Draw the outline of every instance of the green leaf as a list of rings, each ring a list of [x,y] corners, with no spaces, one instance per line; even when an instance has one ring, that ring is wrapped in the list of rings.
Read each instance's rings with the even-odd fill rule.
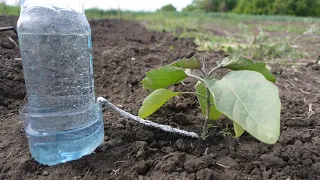
[[[228,56],[230,57],[226,57],[223,61],[221,65],[223,66],[221,67],[223,67],[231,69],[240,67],[254,64],[254,62],[253,61],[242,56],[230,56],[232,57]]]
[[[223,68],[227,68],[233,70],[246,70],[255,71],[261,73],[267,80],[272,82],[274,83],[276,82],[276,78],[275,77],[270,71],[267,67],[266,63],[261,62],[255,63],[251,60],[241,56],[235,56],[233,57],[228,57],[223,60],[222,65]]]
[[[142,104],[142,107],[140,108],[138,116],[142,118],[146,118],[151,115],[169,100],[175,96],[181,94],[178,92],[174,92],[170,90],[164,89],[158,89],[154,91],[151,94],[145,98]]]
[[[184,80],[187,76],[183,69],[176,67],[170,66],[166,66],[164,67],[152,70],[146,73],[146,77],[142,80],[144,90],[145,89],[149,89],[153,90],[161,88],[165,88],[173,84],[179,83],[180,82]]]
[[[210,77],[206,77],[202,80],[206,83],[207,87],[210,87],[214,85],[214,84],[218,81]]]
[[[168,66],[171,66],[178,67],[188,69],[201,69],[201,62],[197,59],[194,57],[189,58],[191,59],[185,58],[184,58],[173,63]]]
[[[204,116],[205,118],[206,116],[207,106],[207,102],[206,98],[203,98],[207,95],[206,93],[206,89],[203,83],[199,81],[196,85],[195,90],[196,88],[196,93],[199,94],[197,97],[201,110]],[[223,114],[219,111],[218,111],[214,104],[214,100],[212,96],[211,95],[210,102],[212,104],[210,108],[210,112],[209,119],[212,120],[218,120],[218,118]],[[212,79],[210,80],[206,78],[205,80],[210,81],[211,81],[212,84],[214,84],[213,81],[216,81]],[[202,97],[203,95],[204,97]],[[199,96],[200,95],[202,96]]]
[[[235,122],[233,122],[234,129],[235,135],[236,138],[241,137],[239,136],[243,136],[242,135],[245,131],[240,125]]]
[[[245,130],[259,140],[266,143],[271,144],[275,143],[278,139],[280,134],[280,118],[281,104],[277,87],[273,84],[265,79],[261,74],[253,71],[232,71],[225,76],[222,80],[216,82],[214,85],[209,87],[210,91],[214,96],[216,106],[218,110],[237,123]]]
[[[236,70],[246,70],[255,71],[261,73],[267,80],[272,82],[275,83],[276,81],[276,80],[275,76],[271,73],[269,69],[267,68],[266,63],[258,62],[260,63],[256,63],[251,65],[244,66],[237,68],[233,69]]]

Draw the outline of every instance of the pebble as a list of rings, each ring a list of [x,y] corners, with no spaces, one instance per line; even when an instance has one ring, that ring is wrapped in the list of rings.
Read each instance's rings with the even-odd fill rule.
[[[6,49],[14,49],[15,48],[15,44],[9,41],[5,41],[1,43],[1,47],[5,48]]]
[[[44,176],[47,176],[51,174],[47,171],[45,171],[41,174]]]

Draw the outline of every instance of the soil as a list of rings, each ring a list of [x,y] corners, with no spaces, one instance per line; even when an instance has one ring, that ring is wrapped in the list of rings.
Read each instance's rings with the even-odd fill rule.
[[[210,129],[210,137],[205,141],[187,138],[177,135],[146,127],[121,117],[109,109],[104,109],[105,137],[103,144],[92,154],[75,161],[51,167],[38,164],[30,155],[22,124],[19,119],[19,109],[26,101],[25,97],[26,93],[19,50],[13,41],[17,41],[16,35],[12,32],[0,32],[0,180],[9,179],[48,179],[52,180],[69,179],[106,179],[129,180],[134,179],[145,180],[167,180],[172,179],[195,180],[264,179],[304,179],[315,180],[320,178],[320,66],[312,63],[305,66],[272,65],[272,70],[278,79],[277,84],[280,90],[282,104],[281,121],[281,136],[278,142],[273,145],[263,144],[247,134],[238,139],[231,137],[232,129],[227,127],[231,122],[225,118],[218,122],[214,128]],[[179,39],[167,32],[154,32],[148,30],[138,22],[119,20],[95,20],[90,22],[92,26],[94,54],[95,83],[97,96],[102,96],[126,111],[137,114],[143,100],[149,92],[142,89],[140,82],[148,70],[162,66],[180,58],[201,55],[196,49],[196,45],[189,39]],[[200,133],[202,124],[202,116],[193,96],[183,96],[172,100],[149,119],[161,123]],[[192,91],[194,80],[186,80],[184,84],[170,87],[175,90]],[[213,64],[224,57],[220,52],[206,54],[208,64]],[[1,26],[11,25],[16,22],[16,17],[0,16]],[[218,72],[220,76],[225,72]]]

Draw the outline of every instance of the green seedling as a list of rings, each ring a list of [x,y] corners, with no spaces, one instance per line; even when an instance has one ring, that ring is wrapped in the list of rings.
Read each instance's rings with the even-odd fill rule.
[[[139,117],[146,118],[154,113],[170,99],[178,95],[193,94],[197,97],[200,108],[205,118],[202,133],[203,141],[208,137],[208,130],[217,119],[223,114],[233,121],[233,126],[236,137],[240,137],[245,131],[264,143],[271,144],[276,143],[280,134],[280,116],[281,104],[278,89],[274,84],[276,79],[267,67],[265,63],[259,62],[256,63],[242,56],[226,57],[222,62],[212,69],[209,70],[205,62],[194,57],[190,58],[184,58],[166,66],[146,72],[146,77],[142,80],[143,88],[154,91],[144,99],[142,106],[139,111]],[[195,86],[195,92],[176,92],[166,89],[171,85],[179,83],[187,78],[194,78],[198,80]],[[211,77],[217,70],[223,68],[231,70],[220,80]],[[195,70],[201,72],[201,76],[194,75]]]

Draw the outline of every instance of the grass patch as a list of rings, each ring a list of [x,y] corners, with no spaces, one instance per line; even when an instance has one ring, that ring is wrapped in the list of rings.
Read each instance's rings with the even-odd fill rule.
[[[315,37],[319,37],[320,31],[320,18],[308,17],[281,16],[259,15],[241,15],[229,13],[214,13],[192,12],[136,12],[112,10],[105,11],[97,9],[90,9],[85,11],[88,19],[119,18],[144,22],[150,30],[163,31],[170,32],[180,38],[193,38],[200,51],[215,51],[222,50],[231,54],[240,54],[248,56],[254,59],[265,60],[276,60],[295,61],[301,59],[315,58],[319,52],[316,48],[320,47],[320,43]],[[19,15],[19,7],[14,6],[10,6],[0,3],[0,14]],[[313,39],[312,44],[310,43],[310,39]]]

